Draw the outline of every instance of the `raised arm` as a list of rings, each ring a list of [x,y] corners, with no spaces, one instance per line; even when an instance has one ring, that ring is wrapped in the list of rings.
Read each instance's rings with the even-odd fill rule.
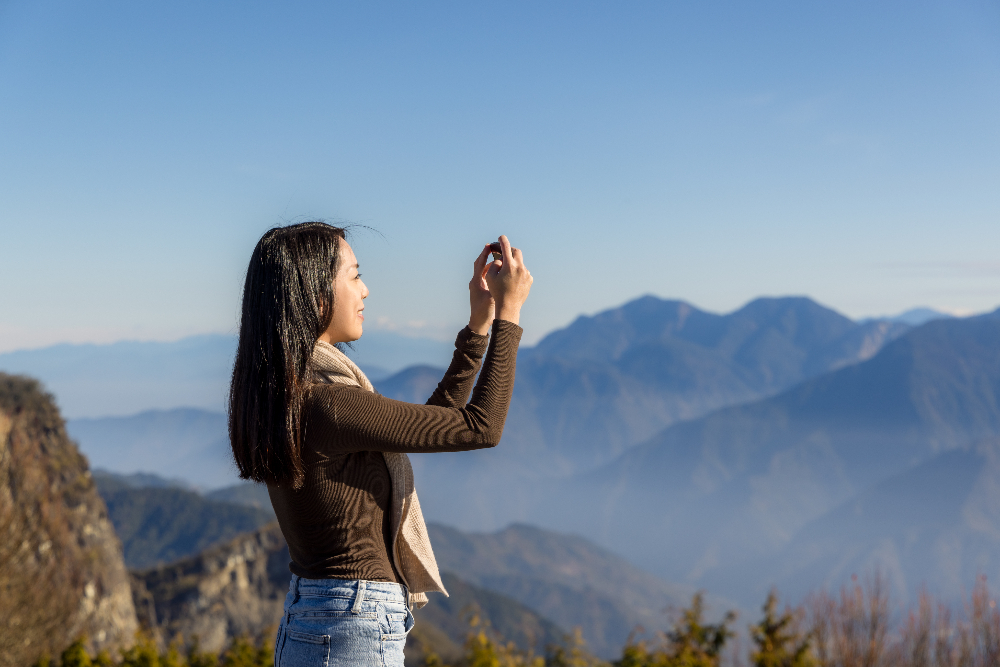
[[[503,235],[499,240],[504,259],[500,261],[488,261],[492,250],[487,243],[474,261],[473,274],[469,283],[470,299],[470,315],[469,324],[457,337],[452,361],[444,377],[426,404],[447,407],[462,407],[467,402],[480,361],[487,344],[486,336],[499,308],[502,313],[501,319],[516,324],[519,320],[519,310],[530,289],[532,278],[524,263],[520,250],[512,247]]]
[[[307,404],[305,446],[331,455],[359,451],[423,452],[471,450],[495,446],[500,440],[513,389],[517,349],[522,331],[518,324],[496,319],[483,367],[471,399],[464,407],[411,404],[387,398],[359,388],[341,385],[315,385],[311,391]]]

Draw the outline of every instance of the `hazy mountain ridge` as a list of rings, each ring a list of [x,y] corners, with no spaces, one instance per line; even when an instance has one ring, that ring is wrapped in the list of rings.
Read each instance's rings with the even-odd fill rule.
[[[867,489],[801,528],[778,555],[760,564],[767,576],[763,578],[794,597],[822,586],[835,587],[852,574],[864,574],[877,569],[885,574],[897,600],[914,600],[924,586],[939,599],[954,601],[982,574],[992,581],[1000,575],[1000,439],[988,439],[947,451]],[[760,584],[754,592],[761,594]]]
[[[150,341],[123,341],[107,344],[60,344],[43,348],[0,353],[0,370],[37,377],[54,394],[64,415],[71,419],[128,415],[150,410],[168,411],[177,408],[193,408],[214,412],[222,412],[226,403],[237,337],[225,334],[203,334],[170,342]],[[404,336],[392,332],[375,330],[368,333],[347,352],[373,379],[381,379],[412,365],[425,364],[448,365],[452,347],[450,342]]]
[[[940,452],[1000,433],[1000,311],[976,318],[932,321],[891,343],[869,361],[810,380],[773,398],[720,410],[703,418],[674,425],[602,470],[578,477],[550,493],[535,493],[531,505],[548,510],[532,517],[543,525],[576,530],[605,544],[613,544],[662,577],[698,582],[714,590],[727,590],[721,583],[748,575],[741,562],[777,552],[797,530],[855,494]],[[670,561],[659,557],[666,545],[670,545]]]
[[[589,318],[581,317],[565,329],[553,333],[519,355],[517,404],[511,407],[508,441],[518,439],[525,421],[534,421],[546,444],[575,473],[607,463],[630,446],[649,437],[671,423],[696,417],[723,406],[745,402],[781,391],[805,379],[872,357],[884,343],[908,330],[906,325],[877,322],[861,325],[804,297],[757,299],[731,314],[709,314],[681,301],[666,301],[647,296]]]
[[[501,445],[495,449],[469,453],[412,456],[422,491],[422,504],[431,517],[468,529],[496,529],[514,520],[536,523],[532,487],[549,484],[546,480],[596,469],[675,422],[698,417],[725,406],[743,403],[777,393],[803,380],[871,358],[887,342],[909,330],[909,326],[878,321],[860,325],[808,299],[795,297],[756,300],[734,313],[719,315],[703,312],[684,302],[645,297],[591,317],[582,317],[519,354],[516,386]]]
[[[415,365],[407,368],[391,376],[378,380],[373,380],[376,390],[383,395],[399,400],[411,403],[423,404],[431,396],[446,372],[446,368],[424,365]]]
[[[907,327],[879,321],[860,325],[805,298],[758,299],[728,316],[705,313],[685,303],[646,297],[578,321],[520,352],[518,378],[502,446],[495,451],[413,458],[427,491],[457,478],[486,480],[461,490],[470,501],[458,506],[447,497],[426,493],[425,508],[438,518],[467,527],[497,527],[526,516],[527,507],[507,516],[494,515],[492,498],[514,479],[565,475],[597,467],[676,420],[696,416],[718,407],[757,398],[805,375],[865,359]],[[123,472],[143,471],[183,478],[204,489],[218,488],[237,481],[230,460],[224,414],[198,409],[151,410],[125,417],[71,419],[67,427],[97,467]],[[375,380],[376,388],[387,396],[421,404],[429,397],[444,371],[437,366],[412,366],[393,375]],[[393,341],[376,331],[363,337],[352,354],[362,360]],[[126,352],[138,345],[150,365],[157,356],[144,344],[121,344]],[[119,348],[95,346],[104,357]],[[173,356],[183,345],[165,344]],[[100,356],[103,365],[113,369],[117,365]],[[218,337],[205,339],[218,348]]]
[[[0,370],[28,374],[41,380],[56,397],[62,413],[68,418],[130,415],[153,408],[163,410],[185,407],[219,410],[224,407],[235,348],[235,337],[223,335],[198,335],[171,342],[150,342],[124,341],[104,345],[90,344],[62,344],[39,349],[17,351],[0,354]]]
[[[197,488],[216,488],[233,484],[238,480],[229,442],[226,416],[222,413],[193,408],[177,408],[170,410],[148,410],[131,416],[75,419],[67,421],[67,429],[71,437],[76,440],[95,468],[121,473],[144,472],[167,478],[178,478]]]
[[[465,580],[515,599],[565,628],[580,627],[591,651],[607,660],[617,655],[630,634],[640,625],[652,632],[666,627],[666,608],[679,608],[689,603],[695,587],[668,583],[634,566],[625,559],[577,535],[563,534],[526,525],[514,525],[493,533],[469,533],[434,523],[427,527],[440,568],[454,572]],[[719,598],[711,597],[712,612],[721,613],[732,606]]]

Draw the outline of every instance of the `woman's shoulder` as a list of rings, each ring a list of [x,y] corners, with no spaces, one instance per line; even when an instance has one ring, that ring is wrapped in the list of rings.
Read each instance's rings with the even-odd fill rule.
[[[379,394],[365,390],[361,386],[338,383],[329,383],[317,382],[309,385],[304,395],[304,407],[309,410],[327,403],[348,400],[366,396],[375,396]]]

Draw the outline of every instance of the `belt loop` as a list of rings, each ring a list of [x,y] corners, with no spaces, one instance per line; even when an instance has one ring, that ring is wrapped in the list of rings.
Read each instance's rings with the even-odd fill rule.
[[[351,610],[353,614],[360,614],[362,610],[362,605],[365,598],[365,590],[366,584],[365,580],[358,580],[357,592],[353,606]]]
[[[290,622],[290,607],[298,601],[299,597],[298,586],[299,588],[299,575],[291,574],[289,590],[292,597],[290,602],[286,601],[285,607],[284,622],[286,628]]]

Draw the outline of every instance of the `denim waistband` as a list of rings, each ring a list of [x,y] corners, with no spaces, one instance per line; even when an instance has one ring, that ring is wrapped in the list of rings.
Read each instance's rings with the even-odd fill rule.
[[[301,595],[335,597],[365,599],[407,603],[407,591],[405,586],[394,582],[336,579],[308,579],[292,574],[288,591]]]

